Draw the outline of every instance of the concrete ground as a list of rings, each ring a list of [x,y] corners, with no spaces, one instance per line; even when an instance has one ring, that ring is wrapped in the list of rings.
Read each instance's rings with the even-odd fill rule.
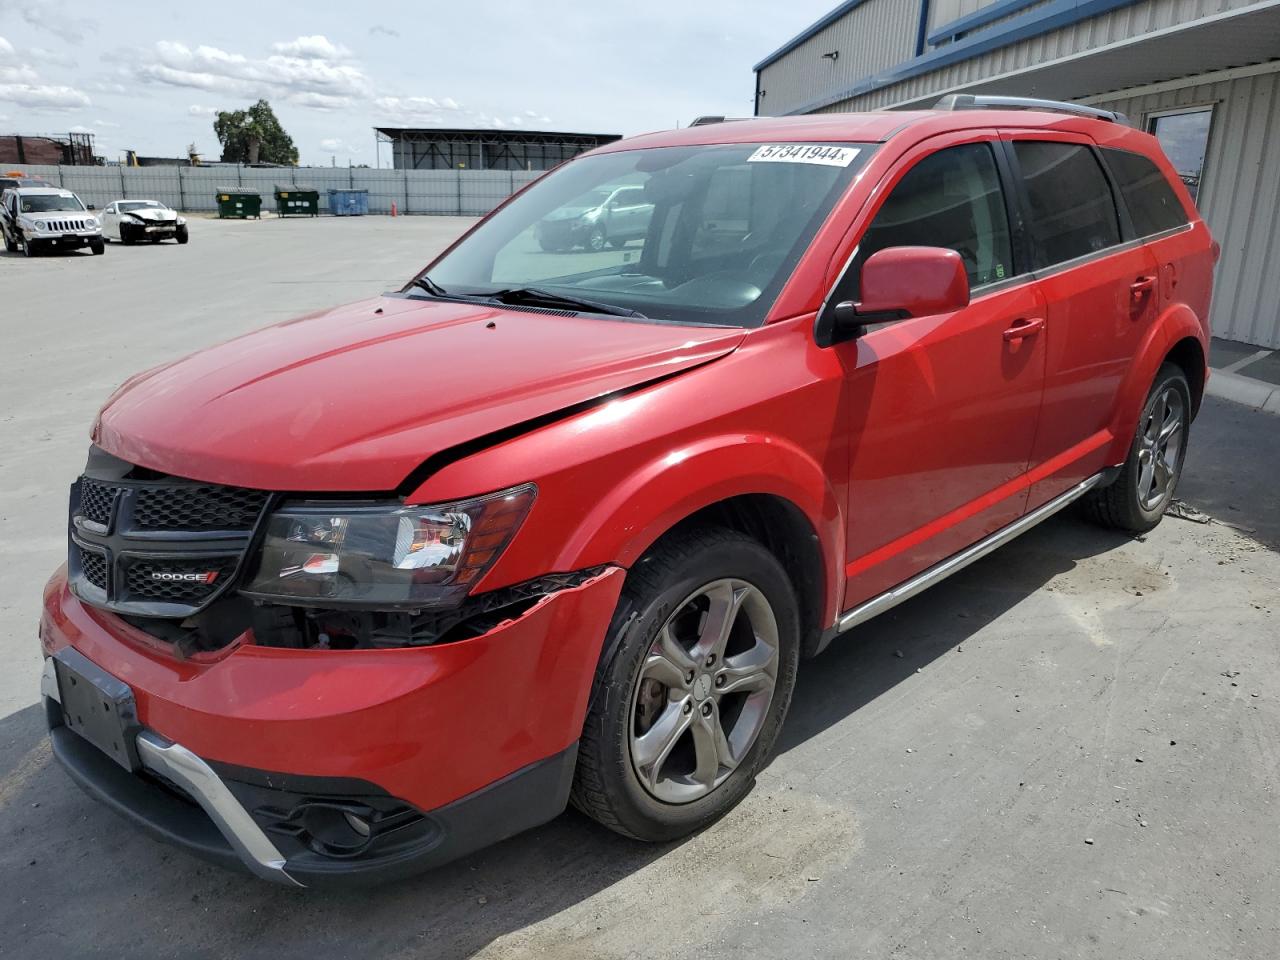
[[[1273,488],[1280,419],[1210,398],[1195,428],[1182,496],[1232,526],[1173,519],[1133,541],[1063,515],[855,633],[803,669],[778,756],[737,811],[695,839],[658,848],[622,840],[571,812],[551,824],[411,882],[342,894],[288,891],[211,867],[139,835],[83,796],[49,758],[37,705],[35,628],[41,583],[63,554],[66,487],[83,465],[88,427],[102,398],[131,372],[273,320],[396,286],[464,224],[461,220],[379,219],[195,224],[189,247],[110,248],[104,258],[0,259],[0,336],[7,362],[0,383],[0,826],[0,957],[518,958],[808,957],[1269,959],[1280,941],[1280,754],[1274,734],[1280,725],[1280,506]]]

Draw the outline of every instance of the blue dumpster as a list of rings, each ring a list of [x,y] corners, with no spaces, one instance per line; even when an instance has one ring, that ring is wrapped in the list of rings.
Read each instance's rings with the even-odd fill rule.
[[[367,189],[329,189],[328,196],[330,212],[336,216],[349,216],[366,215],[369,211]]]

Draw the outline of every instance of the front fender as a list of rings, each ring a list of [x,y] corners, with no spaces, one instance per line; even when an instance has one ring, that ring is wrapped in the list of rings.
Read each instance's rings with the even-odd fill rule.
[[[668,530],[700,510],[733,497],[762,494],[782,499],[800,510],[817,536],[826,571],[843,572],[844,528],[836,494],[822,465],[796,444],[777,436],[738,433],[705,437],[647,461],[614,486],[607,495],[591,505],[566,540],[556,563],[556,569],[577,569],[608,557],[625,568],[633,564]],[[827,583],[823,622],[831,622],[835,615],[835,599],[842,594],[843,584]]]
[[[1199,345],[1201,361],[1208,357],[1208,336],[1199,318],[1186,304],[1171,304],[1159,315],[1146,332],[1119,392],[1111,430],[1114,437],[1107,463],[1119,464],[1127,458],[1141,412],[1152,384],[1160,367],[1176,344],[1191,337]],[[1202,373],[1202,383],[1208,372],[1207,367]]]

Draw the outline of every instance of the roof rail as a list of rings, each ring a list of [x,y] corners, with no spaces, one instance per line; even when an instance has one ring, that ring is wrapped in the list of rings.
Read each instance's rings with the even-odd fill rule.
[[[690,123],[691,127],[717,124],[727,122],[738,122],[754,118],[734,117],[729,117],[717,115],[704,115],[696,118]]]
[[[1023,97],[964,94],[952,94],[943,97],[936,102],[933,108],[939,110],[994,109],[1013,109],[1038,110],[1064,113],[1128,125],[1128,117],[1123,113],[1104,110],[1076,103]]]

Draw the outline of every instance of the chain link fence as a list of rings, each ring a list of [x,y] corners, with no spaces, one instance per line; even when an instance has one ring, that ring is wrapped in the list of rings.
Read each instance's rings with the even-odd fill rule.
[[[276,185],[318,189],[321,213],[329,213],[328,194],[329,189],[367,189],[370,214],[389,214],[394,202],[400,214],[481,216],[489,212],[510,195],[542,175],[544,171],[418,170],[317,167],[260,168],[239,166],[90,167],[86,166],[18,165],[13,168],[76,192],[84,202],[100,208],[119,199],[154,199],[182,211],[217,211],[216,198],[218,187],[238,187],[257,191],[263,198],[263,209],[273,211]]]

